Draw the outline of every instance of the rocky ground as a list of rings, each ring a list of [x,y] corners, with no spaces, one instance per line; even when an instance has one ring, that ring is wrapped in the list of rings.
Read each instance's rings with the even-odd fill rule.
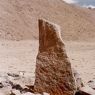
[[[2,94],[3,92],[3,91],[7,93],[11,92],[12,89],[10,88],[14,88],[13,91],[16,90],[16,86],[21,86],[22,88],[19,87],[19,89],[27,88],[26,84],[27,85],[33,85],[35,77],[35,73],[34,75],[35,69],[36,57],[38,50],[38,41],[34,41],[28,40],[26,41],[1,41],[0,44],[0,90]],[[72,67],[76,69],[80,75],[82,79],[85,84],[89,84],[89,83],[93,82],[94,85],[95,77],[95,55],[95,43],[93,42],[67,42],[67,41],[65,42],[67,53],[68,55],[72,64]],[[8,88],[6,92],[5,88]]]

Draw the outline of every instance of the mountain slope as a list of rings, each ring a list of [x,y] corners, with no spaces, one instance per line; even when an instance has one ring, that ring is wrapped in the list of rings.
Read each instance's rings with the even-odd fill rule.
[[[90,15],[94,13],[92,10],[86,9],[85,9],[71,5],[69,5],[60,0],[0,0],[0,39],[17,40],[19,40],[24,39],[22,40],[31,39],[38,39],[38,24],[37,22],[38,18],[44,18],[56,23],[60,25],[62,30],[62,38],[66,40],[90,40],[95,40],[95,24],[94,20],[95,20],[94,16]]]

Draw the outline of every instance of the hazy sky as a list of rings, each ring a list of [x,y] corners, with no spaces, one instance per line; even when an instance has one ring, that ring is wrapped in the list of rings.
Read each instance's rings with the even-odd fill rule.
[[[68,3],[74,3],[78,4],[82,6],[83,6],[87,7],[85,6],[95,7],[95,0],[63,0],[66,1]]]
[[[95,0],[74,0],[77,1],[79,4],[84,5],[93,5],[94,7],[95,3]]]

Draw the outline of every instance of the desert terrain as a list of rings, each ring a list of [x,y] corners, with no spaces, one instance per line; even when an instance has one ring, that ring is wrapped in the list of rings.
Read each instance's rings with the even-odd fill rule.
[[[88,81],[95,80],[95,10],[88,9],[79,7],[79,6],[74,5],[70,5],[66,3],[61,0],[0,0],[0,51],[0,81],[2,81],[2,76],[4,76],[4,74],[11,73],[20,75],[22,78],[18,80],[13,81],[23,86],[33,84],[35,79],[35,73],[36,57],[38,53],[39,44],[38,37],[39,33],[38,26],[38,20],[39,18],[43,18],[60,25],[61,29],[61,35],[63,40],[65,44],[66,51],[72,66],[80,75],[82,79],[84,84],[87,84]],[[14,80],[12,79],[10,78],[10,80]]]
[[[1,54],[0,57],[0,72],[13,73],[15,73],[19,74],[20,72],[24,72],[24,75],[27,77],[32,78],[32,84],[34,83],[35,73],[36,57],[38,53],[38,40],[32,40],[34,41],[28,40],[24,40],[26,41],[1,41],[0,44],[0,51],[1,49],[0,54]],[[95,79],[95,55],[94,57],[95,53],[95,43],[93,42],[79,42],[69,41],[65,41],[66,49],[67,53],[72,65],[72,68],[75,68],[78,72],[83,80],[84,83],[86,83],[91,80]],[[28,84],[30,84],[29,82]]]

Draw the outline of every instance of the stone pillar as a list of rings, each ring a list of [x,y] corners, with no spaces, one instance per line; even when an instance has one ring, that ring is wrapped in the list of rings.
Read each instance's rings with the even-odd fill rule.
[[[39,21],[39,49],[36,62],[36,73],[35,71],[36,77],[34,87],[36,91],[40,93],[45,92],[50,93],[50,95],[74,95],[75,93],[76,88],[74,79],[71,68],[71,64],[68,59],[65,49],[65,46],[61,38],[60,33],[60,27],[57,25],[45,20],[41,19]]]

